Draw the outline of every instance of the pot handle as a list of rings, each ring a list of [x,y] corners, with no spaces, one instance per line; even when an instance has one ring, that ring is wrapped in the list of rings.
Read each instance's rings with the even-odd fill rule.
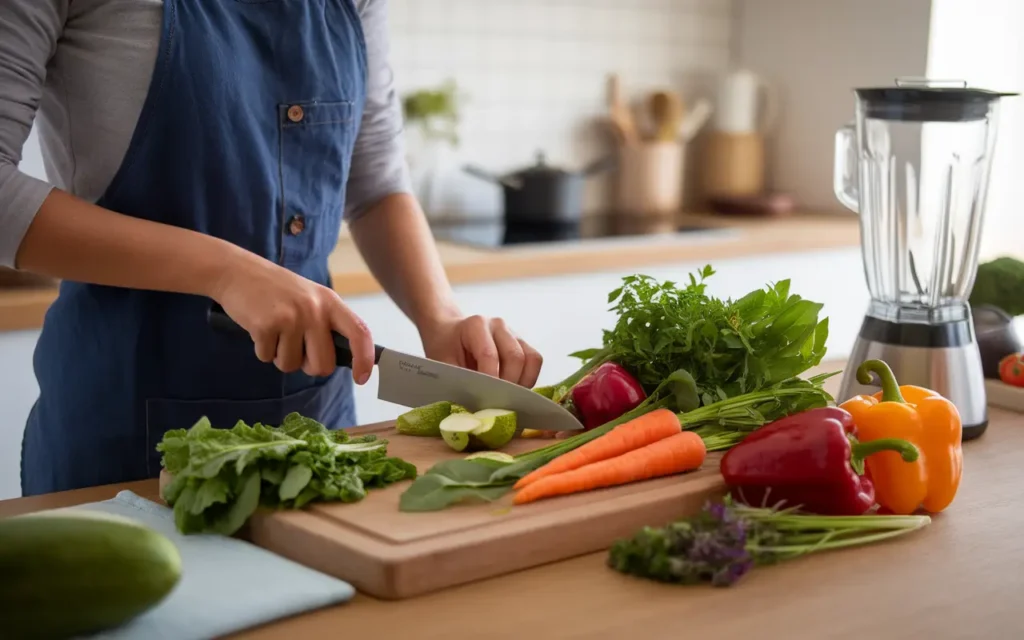
[[[513,189],[519,189],[523,186],[521,180],[509,177],[503,177],[495,175],[483,169],[470,165],[464,165],[462,168],[465,173],[489,182],[495,183]]]

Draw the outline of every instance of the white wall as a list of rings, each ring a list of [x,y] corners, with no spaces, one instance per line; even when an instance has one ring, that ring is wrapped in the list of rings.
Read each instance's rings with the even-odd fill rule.
[[[778,130],[768,141],[767,163],[772,187],[794,194],[807,208],[825,210],[841,208],[833,193],[834,134],[837,128],[852,119],[854,111],[853,87],[892,84],[896,76],[922,76],[926,72],[931,5],[931,0],[734,0],[734,64],[754,70],[776,86],[782,102]]]
[[[928,66],[929,77],[967,80],[971,86],[999,91],[1024,93],[1024,38],[1020,37],[1024,23],[1024,3],[1020,0],[934,0]],[[1024,219],[1019,208],[1024,201],[1024,182],[1020,179],[1024,171],[1024,96],[1001,100],[1001,112],[981,245],[981,259],[986,260],[1004,254],[1024,256],[1024,251],[1019,240],[1024,232]]]
[[[618,71],[625,91],[640,99],[646,90],[664,86],[681,91],[689,103],[706,94],[711,78],[726,67],[730,56],[731,0],[391,0],[392,59],[401,93],[425,87],[432,88],[452,77],[465,95],[462,144],[444,170],[437,189],[444,194],[424,207],[445,210],[445,214],[491,216],[501,213],[500,188],[461,174],[457,166],[468,161],[500,173],[532,164],[536,150],[545,150],[549,162],[574,168],[610,150],[607,135],[592,122],[606,113],[606,74]],[[600,210],[605,187],[597,180],[588,189],[587,210]]]

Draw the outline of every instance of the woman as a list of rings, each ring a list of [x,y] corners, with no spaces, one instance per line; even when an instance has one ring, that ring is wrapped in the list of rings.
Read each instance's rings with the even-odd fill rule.
[[[464,316],[456,306],[421,210],[409,193],[401,143],[401,115],[387,58],[386,0],[5,0],[0,6],[0,263],[64,279],[58,298],[47,314],[33,363],[41,392],[28,420],[22,450],[22,491],[26,495],[153,477],[161,465],[155,446],[168,429],[187,427],[204,414],[218,427],[239,421],[276,423],[293,410],[335,427],[354,424],[353,383],[364,384],[372,373],[373,342],[370,331],[331,289],[327,263],[345,215],[358,249],[387,293],[418,328],[426,356],[532,386],[539,373],[541,357],[497,320]],[[21,149],[36,114],[51,186],[17,172]],[[213,332],[205,321],[212,298],[250,334],[252,341]],[[347,335],[355,351],[352,369],[336,369],[330,330]]]

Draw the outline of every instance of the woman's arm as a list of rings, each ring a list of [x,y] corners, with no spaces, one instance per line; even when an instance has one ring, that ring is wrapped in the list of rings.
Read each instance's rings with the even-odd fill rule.
[[[58,278],[119,287],[176,292],[214,297],[222,287],[219,283],[234,264],[247,259],[245,251],[225,241],[188,230],[119,214],[88,203],[58,189],[53,189],[35,215],[18,248],[16,263],[18,268]]]
[[[389,59],[388,0],[362,0],[358,4],[367,46],[367,85],[363,116],[354,149],[347,189],[345,215],[357,245],[372,273],[403,312],[422,332],[439,322],[460,316],[429,229],[419,205],[413,196],[405,155],[401,104]]]
[[[350,230],[360,252],[374,276],[407,317],[417,326],[421,334],[428,333],[437,324],[461,317],[427,222],[415,198],[407,194],[394,194],[384,198],[365,215],[350,224]]]

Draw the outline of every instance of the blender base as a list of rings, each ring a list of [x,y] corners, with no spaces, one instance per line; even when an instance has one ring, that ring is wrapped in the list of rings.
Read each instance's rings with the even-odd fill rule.
[[[839,393],[836,397],[837,404],[860,394],[873,394],[881,389],[876,385],[861,385],[856,378],[856,368],[866,360],[878,359],[888,363],[900,385],[917,385],[933,390],[951,401],[959,411],[963,427],[963,440],[970,440],[982,436],[988,425],[987,403],[981,359],[970,320],[964,321],[965,326],[952,326],[904,325],[866,317],[844,372]]]

